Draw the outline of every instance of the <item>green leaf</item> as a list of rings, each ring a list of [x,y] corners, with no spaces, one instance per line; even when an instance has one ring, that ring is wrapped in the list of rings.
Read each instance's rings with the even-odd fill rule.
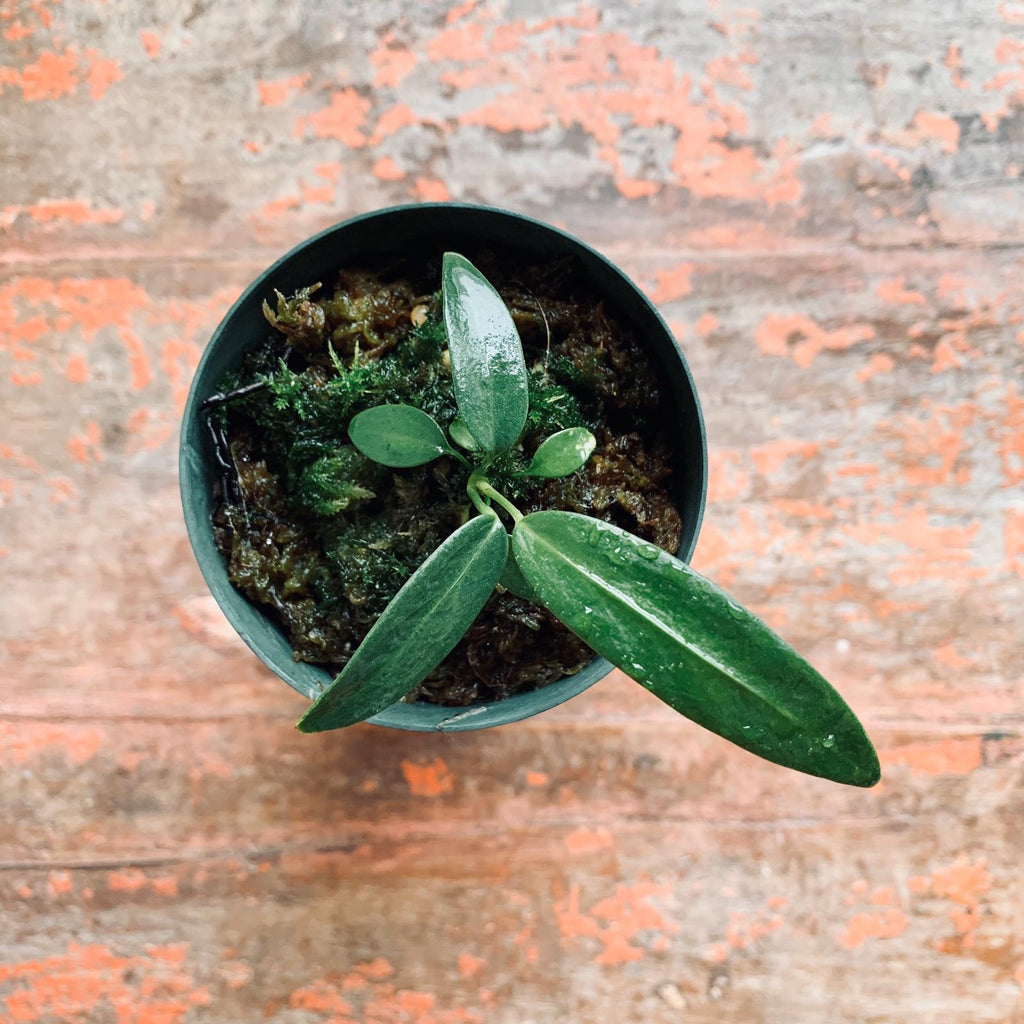
[[[337,678],[297,723],[301,732],[319,732],[347,726],[366,719],[395,703],[411,690],[454,649],[495,588],[508,556],[508,535],[496,516],[481,514],[460,527],[433,552],[392,599]]]
[[[526,516],[514,529],[512,544],[518,566],[545,606],[590,646],[675,709],[714,732],[771,761],[811,774],[857,786],[871,786],[880,778],[877,755],[855,715],[832,686],[776,634],[717,587],[677,559],[616,527],[573,513],[543,511]]]
[[[456,417],[449,426],[449,436],[453,442],[468,451],[480,451],[479,446],[468,429],[464,420],[460,417]]]
[[[391,468],[406,468],[421,465],[430,461],[449,450],[446,439],[439,425],[426,413],[410,405],[382,405],[364,411],[353,417],[349,425],[349,436],[355,446],[368,458]]]
[[[471,263],[459,254],[448,252],[443,257],[442,280],[443,307],[452,367],[453,384],[459,411],[470,433],[484,451],[493,453],[508,449],[517,441],[525,425],[528,408],[528,378],[521,342],[510,312],[495,289]]]
[[[499,585],[516,596],[539,604],[539,599],[524,577],[515,560],[514,554],[512,550],[510,537],[508,557],[503,571],[499,580]]]
[[[553,478],[567,476],[580,468],[586,463],[596,446],[596,439],[590,431],[583,427],[576,427],[563,430],[547,438],[538,448],[530,464],[522,475],[526,476]]]

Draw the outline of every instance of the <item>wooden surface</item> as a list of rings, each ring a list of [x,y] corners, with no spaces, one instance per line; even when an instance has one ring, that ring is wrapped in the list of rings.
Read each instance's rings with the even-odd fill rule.
[[[1024,1022],[1022,597],[1024,485],[1024,5],[1018,0],[540,2],[387,0],[363,4],[0,0],[0,530],[2,673],[0,708],[0,1019],[6,1024],[404,1024],[596,1022]],[[292,727],[303,702],[250,657],[208,598],[183,533],[175,485],[176,429],[188,381],[209,332],[247,281],[297,240],[347,215],[392,203],[449,197],[512,207],[562,225],[600,248],[647,288],[678,332],[704,400],[712,455],[712,494],[696,561],[813,659],[861,712],[885,759],[882,785],[862,793],[769,767],[684,722],[620,675],[535,721],[489,733],[423,737],[371,728],[301,738]]]

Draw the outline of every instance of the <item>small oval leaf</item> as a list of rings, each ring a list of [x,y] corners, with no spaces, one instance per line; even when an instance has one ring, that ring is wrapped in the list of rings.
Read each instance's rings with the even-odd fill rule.
[[[382,405],[364,411],[354,416],[349,425],[349,435],[353,444],[368,458],[391,468],[406,468],[425,464],[448,450],[447,442],[439,425],[425,412],[410,405]]]
[[[586,463],[596,446],[596,439],[590,431],[583,427],[574,427],[560,431],[549,437],[539,446],[530,464],[522,475],[545,478],[554,478],[566,476],[578,470]]]
[[[457,253],[448,252],[443,255],[442,284],[444,315],[452,367],[453,385],[460,414],[473,438],[485,452],[498,452],[510,448],[518,439],[525,425],[528,408],[528,379],[522,345],[510,312],[495,289],[469,261]]]
[[[480,447],[473,437],[466,426],[465,421],[460,417],[456,417],[449,426],[449,435],[453,443],[468,451],[479,451]]]
[[[303,732],[318,732],[344,727],[364,720],[397,702],[427,676],[454,648],[483,607],[495,587],[505,565],[508,552],[508,534],[496,516],[480,514],[455,531],[427,558],[390,602],[334,682],[307,711],[296,726]]]
[[[765,759],[811,774],[852,785],[871,786],[879,780],[878,757],[860,722],[836,690],[775,633],[716,586],[674,557],[618,528],[574,513],[544,511],[525,516],[514,529],[512,544],[518,566],[544,605],[591,647],[683,715]]]

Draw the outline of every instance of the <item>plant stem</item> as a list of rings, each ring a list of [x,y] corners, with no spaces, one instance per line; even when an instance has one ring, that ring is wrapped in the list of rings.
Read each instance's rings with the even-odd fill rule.
[[[512,518],[517,523],[523,519],[524,517],[520,510],[496,490],[484,479],[479,479],[475,485],[481,494],[492,499],[500,505]]]
[[[494,511],[484,502],[478,489],[478,481],[476,477],[476,473],[472,473],[467,484],[467,492],[474,505],[481,514],[485,513],[495,515]]]

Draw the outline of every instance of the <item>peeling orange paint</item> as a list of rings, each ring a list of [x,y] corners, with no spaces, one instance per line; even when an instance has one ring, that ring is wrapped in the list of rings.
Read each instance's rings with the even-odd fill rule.
[[[119,956],[100,943],[86,946],[70,943],[65,954],[11,964],[0,964],[0,982],[9,989],[3,1000],[10,1022],[22,1024],[55,1020],[70,1022],[99,1019],[116,1019],[124,1024],[183,1024],[193,1008],[208,1005],[212,996],[184,970],[187,948],[150,946],[143,955]]]
[[[652,898],[664,899],[671,895],[671,886],[645,882],[639,882],[631,885],[618,885],[613,896],[597,901],[588,913],[581,913],[579,903],[580,891],[578,886],[573,886],[566,898],[554,901],[554,910],[563,944],[579,937],[586,937],[598,939],[603,947],[593,960],[600,966],[614,966],[642,959],[646,954],[645,949],[633,942],[640,932],[657,932],[666,937],[678,933],[678,926],[649,904],[648,900]]]
[[[827,331],[805,314],[780,315],[773,314],[764,318],[758,325],[755,332],[755,340],[761,352],[767,355],[792,358],[797,365],[803,368],[809,367],[817,356],[825,351],[840,351],[875,337],[875,330],[870,325],[862,324],[852,325]]]
[[[784,439],[779,439],[750,449],[750,455],[758,472],[764,476],[773,476],[792,458],[799,458],[804,463],[817,456],[821,446],[815,442],[807,442]]]
[[[550,776],[546,772],[528,770],[525,774],[525,780],[527,785],[536,788],[544,787],[550,783]]]
[[[162,38],[158,32],[150,30],[143,30],[139,32],[139,38],[149,59],[154,60],[158,58],[162,48]]]
[[[436,797],[453,792],[455,777],[442,759],[439,757],[426,764],[419,764],[403,758],[401,765],[402,772],[412,794],[417,796]]]
[[[92,728],[50,725],[41,725],[29,727],[17,726],[10,722],[0,722],[0,764],[12,764],[20,765],[33,764],[58,754],[75,765],[81,765],[93,758],[103,745],[103,735],[99,730]]]
[[[896,938],[903,934],[909,923],[907,916],[900,908],[890,908],[875,912],[862,912],[854,915],[848,924],[840,939],[841,944],[847,949],[854,949],[870,939],[889,939]]]
[[[311,79],[310,73],[306,72],[288,78],[271,81],[256,81],[261,105],[265,107],[276,107],[282,105],[293,95],[306,89]]]
[[[86,57],[89,65],[86,79],[90,92],[90,98],[95,101],[101,100],[111,86],[124,79],[124,75],[116,60],[99,57],[95,51],[86,51]]]
[[[415,190],[419,199],[430,202],[445,202],[451,199],[449,191],[445,183],[437,179],[417,178],[415,182]]]
[[[721,326],[721,322],[714,313],[707,311],[700,316],[695,325],[695,329],[697,333],[702,339],[706,339]]]
[[[138,891],[146,885],[147,879],[144,873],[136,868],[129,868],[122,871],[110,871],[107,875],[107,887],[112,891],[128,893],[133,893]]]
[[[65,870],[59,871],[50,871],[47,886],[50,896],[55,898],[62,895],[70,894],[74,888],[74,884],[71,874]]]
[[[566,835],[564,842],[568,853],[573,856],[582,856],[613,848],[615,844],[614,837],[610,831],[604,828],[592,829],[580,827]]]
[[[385,37],[384,44],[371,51],[370,60],[375,70],[374,85],[378,88],[396,88],[417,64],[418,59],[415,53],[394,44],[393,37]]]
[[[385,156],[376,160],[372,166],[371,171],[378,180],[385,181],[395,181],[400,180],[405,177],[404,172],[400,169],[391,156]]]
[[[867,364],[857,373],[857,381],[864,383],[879,375],[888,373],[892,371],[895,365],[894,361],[891,357],[884,353],[876,353],[871,358]]]
[[[20,87],[22,92],[22,99],[27,102],[33,102],[56,99],[73,93],[77,85],[76,71],[78,66],[78,58],[71,48],[66,47],[63,53],[47,51],[42,52],[36,61],[23,67],[20,72],[8,68],[9,74],[0,78],[0,92],[5,81]]]
[[[670,302],[690,294],[692,290],[691,278],[695,268],[691,262],[683,262],[669,270],[659,269],[656,273],[657,286],[649,292],[652,301],[659,304]]]
[[[905,766],[910,768],[913,775],[922,776],[955,775],[967,775],[981,767],[982,761],[982,746],[980,737],[958,738],[911,743],[879,752],[879,758],[884,767]]]
[[[461,952],[458,957],[458,971],[460,976],[465,978],[474,976],[480,972],[486,964],[486,960],[475,956],[467,952]]]
[[[367,139],[364,133],[367,115],[370,109],[370,102],[358,94],[352,87],[332,92],[329,105],[312,114],[299,116],[295,121],[294,134],[301,139],[310,131],[315,138],[336,140],[352,147],[366,146]]]
[[[926,305],[926,301],[922,293],[918,291],[908,290],[905,286],[905,277],[901,275],[880,281],[875,292],[883,301],[897,305]]]
[[[959,147],[960,133],[959,124],[951,117],[947,115],[928,112],[922,110],[917,113],[914,120],[915,127],[925,136],[936,140],[942,143],[943,150],[948,153],[955,153]]]

